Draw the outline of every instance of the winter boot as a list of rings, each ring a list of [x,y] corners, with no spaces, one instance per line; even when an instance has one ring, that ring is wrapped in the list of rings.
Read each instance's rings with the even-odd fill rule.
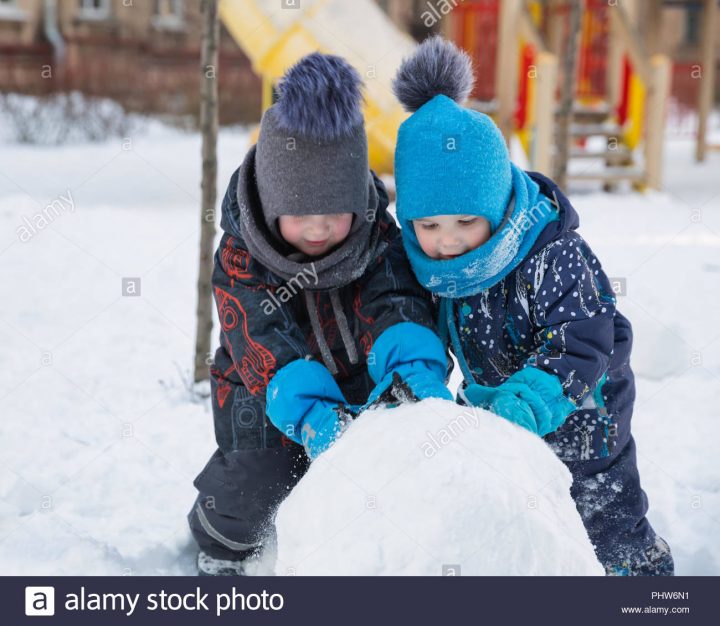
[[[661,537],[657,536],[654,544],[646,549],[640,558],[628,559],[619,564],[606,565],[606,574],[609,576],[674,576],[674,563],[670,549],[667,543]]]
[[[200,550],[198,557],[197,564],[198,576],[241,576],[245,575],[245,559],[229,560],[224,560],[215,558]]]

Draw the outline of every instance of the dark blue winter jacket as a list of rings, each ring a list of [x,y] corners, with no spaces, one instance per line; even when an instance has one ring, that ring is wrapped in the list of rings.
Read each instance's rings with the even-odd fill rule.
[[[630,365],[632,334],[630,323],[616,308],[616,299],[609,280],[589,246],[576,231],[579,225],[578,214],[568,200],[551,180],[537,173],[530,173],[544,195],[557,200],[560,219],[549,223],[542,231],[528,254],[515,270],[489,289],[468,297],[442,300],[440,319],[441,334],[449,338],[447,306],[458,332],[451,346],[462,366],[464,359],[475,383],[495,388],[527,364],[555,376],[560,380],[564,395],[578,407],[558,430],[544,438],[564,461],[605,458],[627,442],[635,393],[633,374]]]

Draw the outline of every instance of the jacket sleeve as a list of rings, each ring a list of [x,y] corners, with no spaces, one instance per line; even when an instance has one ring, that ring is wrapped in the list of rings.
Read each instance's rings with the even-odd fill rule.
[[[220,342],[231,358],[235,370],[250,394],[265,399],[267,385],[275,373],[288,363],[311,354],[304,337],[288,308],[273,299],[274,286],[269,271],[253,259],[239,240],[226,233],[223,237],[215,256],[212,286],[221,328]]]
[[[383,239],[387,246],[383,252],[354,287],[353,311],[359,325],[360,346],[367,357],[376,340],[390,327],[403,322],[413,322],[437,332],[433,317],[431,296],[418,283],[413,273],[403,247],[400,230],[389,215],[383,220]]]
[[[616,300],[609,281],[598,260],[581,237],[574,232],[551,243],[524,265],[518,278],[515,295],[525,307],[536,330],[535,339],[536,347],[526,360],[525,367],[531,367],[558,378],[564,395],[576,406],[580,406],[587,395],[593,392],[608,368],[614,345],[614,320]]]

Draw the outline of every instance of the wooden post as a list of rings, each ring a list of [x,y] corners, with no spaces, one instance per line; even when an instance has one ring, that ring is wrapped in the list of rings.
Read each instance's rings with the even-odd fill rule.
[[[548,7],[548,13],[549,17],[546,31],[547,35],[548,49],[551,53],[559,57],[562,51],[563,38],[565,34],[564,29],[565,24],[561,10],[562,4],[561,0],[549,0]]]
[[[450,11],[440,20],[440,34],[449,41],[454,41],[457,43],[456,35],[458,31],[458,16],[454,11]]]
[[[202,0],[203,28],[201,59],[201,98],[200,121],[202,136],[202,178],[201,227],[199,265],[197,288],[197,317],[194,368],[194,381],[198,382],[209,379],[208,359],[210,355],[211,343],[213,301],[211,279],[213,268],[213,256],[215,232],[215,209],[217,193],[217,156],[216,151],[218,128],[218,89],[217,85],[219,28],[218,11],[218,0]]]
[[[648,86],[648,96],[646,100],[645,145],[645,186],[659,190],[662,186],[662,168],[667,96],[665,92],[665,82],[667,78],[659,66],[664,62],[659,56],[655,58],[661,51],[661,43],[662,13],[663,0],[646,0],[639,11],[634,17],[635,28],[642,33],[646,53],[651,60],[651,82]]]
[[[652,55],[663,52],[661,49],[661,38],[663,6],[663,0],[647,0],[643,4],[645,11],[644,23],[645,37],[645,46],[648,54]]]
[[[414,6],[413,8],[412,3],[409,3],[404,0],[388,0],[387,5],[387,13],[392,22],[403,32],[409,33],[411,29],[411,23],[415,16]]]
[[[638,35],[638,31],[635,22],[635,13],[629,9],[634,6],[636,11],[637,5],[629,4],[626,10],[625,5],[617,4],[610,6],[609,10],[612,23],[612,27],[621,40],[622,46],[626,51],[629,56],[632,63],[634,72],[647,84],[650,82],[651,70],[648,60],[649,56],[646,50],[644,42]]]
[[[546,52],[538,54],[537,68],[536,110],[535,114],[536,132],[534,140],[532,164],[533,169],[548,176],[552,175],[552,150],[554,142],[555,126],[555,92],[557,83],[558,65],[557,56]]]
[[[516,104],[519,60],[518,51],[517,23],[520,10],[520,0],[503,0],[500,4],[497,57],[496,66],[496,86],[495,91],[498,101],[498,125],[506,140],[509,143],[514,127],[513,118]]]
[[[662,175],[664,136],[667,104],[669,98],[671,83],[671,63],[667,55],[653,55],[650,62],[652,79],[648,87],[648,96],[646,104],[645,153],[645,183],[647,187],[658,190],[662,189]]]
[[[579,44],[581,33],[584,0],[571,0],[570,28],[563,61],[563,77],[561,89],[561,99],[557,121],[557,154],[555,159],[553,177],[558,186],[564,191],[566,190],[567,176],[567,166],[569,158],[570,140],[570,128],[573,117],[573,107],[575,94]]]
[[[607,101],[613,111],[619,106],[622,95],[623,60],[625,51],[620,34],[615,20],[611,18],[608,25],[608,59],[606,77],[606,85]]]
[[[639,20],[640,4],[635,2],[625,2],[622,6],[616,3],[609,6],[609,53],[607,71],[607,90],[609,103],[614,109],[619,105],[622,94],[622,80],[624,68],[624,58],[626,54],[630,57],[632,61],[637,61],[637,50],[630,51],[628,42],[636,39],[634,34]],[[636,67],[635,71],[642,75],[643,67]],[[645,49],[644,42],[641,50]]]
[[[715,77],[715,51],[714,40],[716,27],[717,5],[716,0],[705,0],[703,14],[702,45],[701,56],[702,60],[699,98],[698,107],[698,125],[696,143],[696,160],[700,162],[704,161],[707,150],[707,120],[713,105]]]

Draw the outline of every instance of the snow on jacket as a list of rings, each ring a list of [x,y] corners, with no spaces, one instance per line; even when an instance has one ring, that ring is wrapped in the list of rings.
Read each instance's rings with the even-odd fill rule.
[[[545,438],[563,460],[586,460],[606,457],[622,447],[629,437],[630,421],[635,394],[634,379],[630,364],[632,333],[630,323],[617,309],[615,295],[598,259],[576,230],[579,225],[578,214],[556,185],[541,174],[532,173],[531,177],[540,187],[541,194],[555,199],[560,217],[545,227],[520,265],[497,284],[472,296],[441,300],[440,325],[442,335],[449,334],[447,320],[452,319],[458,332],[452,348],[461,362],[465,361],[475,382],[491,387],[497,387],[524,367],[530,366],[555,376],[560,380],[564,394],[577,408],[557,431]]]

